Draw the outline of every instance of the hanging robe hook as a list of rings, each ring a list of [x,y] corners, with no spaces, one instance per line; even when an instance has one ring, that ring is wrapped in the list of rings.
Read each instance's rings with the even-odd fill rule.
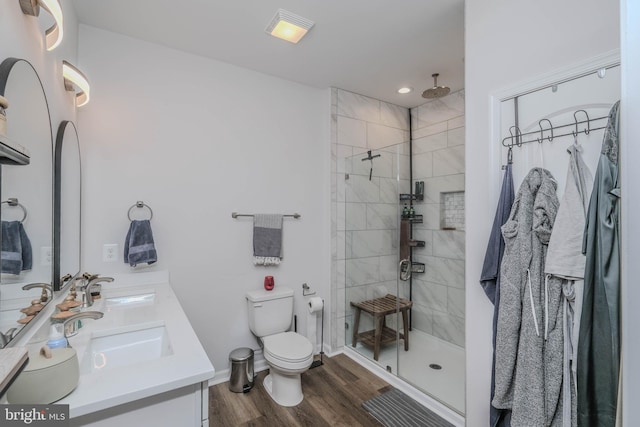
[[[554,138],[553,130],[553,126],[550,120],[548,119],[541,119],[539,122],[540,132],[540,136],[543,141],[544,139],[544,134],[545,130],[551,131],[550,132],[550,136],[546,137],[549,142],[552,142]],[[547,122],[549,124],[549,128],[545,129],[542,125],[543,122]]]
[[[582,131],[579,131],[578,124],[584,122],[579,122],[577,117],[578,113],[583,112],[586,117],[586,121],[587,126],[584,130],[585,135],[588,135],[590,132],[590,121],[588,113],[584,110],[581,109],[574,112],[575,131],[571,131],[574,136],[574,137]]]
[[[511,137],[511,141],[515,140],[515,145],[521,148],[522,144],[521,138],[522,134],[518,126],[510,126],[509,130]],[[514,145],[513,141],[511,144],[508,144],[512,147]],[[514,129],[515,131],[515,136],[514,133]]]

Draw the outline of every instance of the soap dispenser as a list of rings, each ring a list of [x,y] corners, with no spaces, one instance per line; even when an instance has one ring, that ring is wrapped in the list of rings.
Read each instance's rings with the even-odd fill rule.
[[[63,324],[61,323],[55,323],[50,325],[49,339],[48,337],[47,346],[52,349],[59,348],[64,348],[68,346],[68,342],[65,336],[64,337]]]

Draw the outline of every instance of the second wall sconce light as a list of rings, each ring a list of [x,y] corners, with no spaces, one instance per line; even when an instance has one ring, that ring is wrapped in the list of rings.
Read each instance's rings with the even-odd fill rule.
[[[47,29],[45,34],[46,48],[49,51],[53,50],[61,43],[63,36],[63,15],[61,6],[58,0],[19,0],[21,8],[24,14],[32,16],[39,16],[40,6],[52,15],[55,21],[54,25]]]
[[[69,91],[75,91],[77,86],[78,90],[76,94],[76,107],[80,107],[88,103],[90,98],[90,85],[85,75],[73,65],[68,62],[63,60],[63,74],[65,89]]]

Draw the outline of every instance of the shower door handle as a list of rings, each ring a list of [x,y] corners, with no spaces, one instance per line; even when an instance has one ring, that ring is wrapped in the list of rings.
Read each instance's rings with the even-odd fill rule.
[[[399,273],[400,280],[404,281],[408,281],[411,277],[411,263],[409,259],[410,258],[407,258],[400,261],[399,265],[400,275]],[[406,266],[406,271],[403,271],[403,266]]]

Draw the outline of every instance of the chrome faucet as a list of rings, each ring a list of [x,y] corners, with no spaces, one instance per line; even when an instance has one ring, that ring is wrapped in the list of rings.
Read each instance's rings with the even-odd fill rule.
[[[115,281],[112,277],[95,277],[90,280],[84,288],[85,299],[85,303],[86,307],[92,307],[94,300],[91,294],[91,290],[93,286],[103,282],[107,283]]]
[[[84,318],[88,318],[96,320],[102,318],[104,314],[98,311],[85,311],[71,316],[64,321],[63,326],[64,334],[65,338],[71,337],[77,334],[80,326],[79,324],[79,320]]]
[[[17,329],[15,328],[11,328],[5,333],[0,332],[0,349],[5,347],[11,340],[14,336],[15,333]]]
[[[46,283],[32,283],[25,285],[21,288],[24,290],[29,290],[34,288],[39,287],[43,289],[41,298],[41,302],[45,303],[52,298],[53,298],[52,287],[50,284]]]

